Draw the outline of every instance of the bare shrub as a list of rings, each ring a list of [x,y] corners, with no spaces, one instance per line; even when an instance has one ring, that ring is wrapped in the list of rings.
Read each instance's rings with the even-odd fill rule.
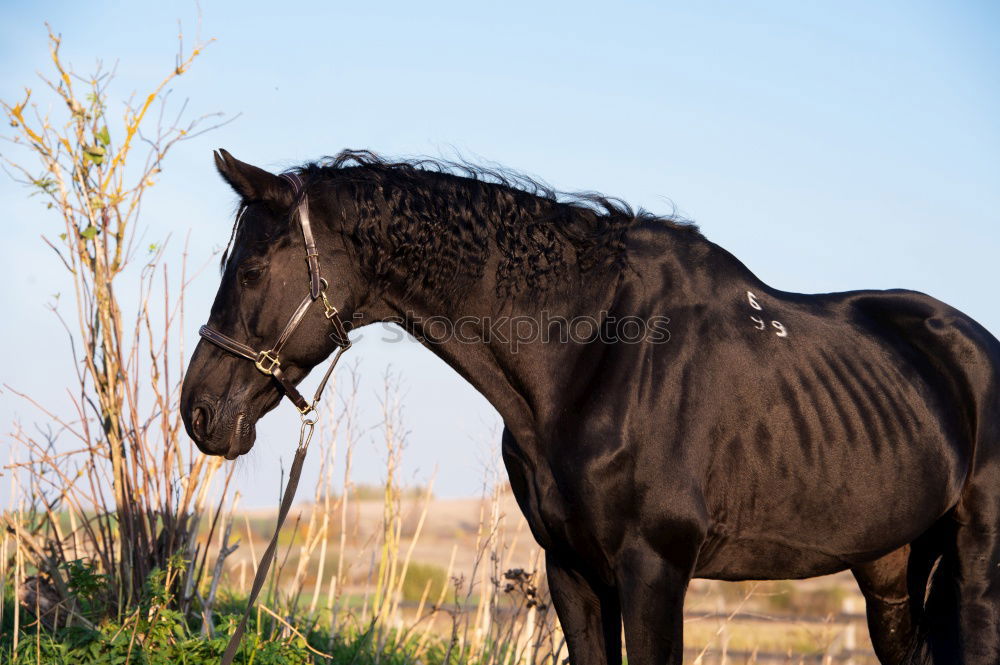
[[[178,57],[163,79],[142,96],[133,95],[123,106],[111,97],[115,71],[98,64],[92,75],[79,75],[60,56],[61,37],[50,31],[51,73],[41,74],[42,94],[27,89],[21,102],[1,102],[10,127],[3,159],[8,173],[31,191],[60,223],[57,230],[43,233],[43,241],[54,251],[72,286],[71,312],[57,301],[50,309],[66,331],[76,381],[69,387],[70,413],[6,386],[35,407],[40,426],[14,425],[13,507],[1,517],[15,544],[3,561],[22,583],[33,573],[30,596],[45,599],[46,622],[85,620],[70,575],[72,563],[87,560],[102,577],[101,604],[109,613],[122,612],[144,594],[144,585],[154,571],[163,571],[185,609],[199,604],[199,581],[211,567],[196,537],[207,515],[209,537],[219,527],[220,505],[211,506],[213,481],[225,486],[229,476],[220,477],[220,460],[197,454],[184,434],[177,406],[184,365],[183,338],[184,292],[189,280],[185,253],[178,273],[171,274],[163,260],[163,246],[141,247],[139,217],[143,197],[162,170],[165,157],[177,144],[212,128],[211,115],[184,121],[186,103],[168,105],[171,84],[188,70],[206,44],[185,50],[181,41]],[[125,278],[125,292],[137,292],[136,302],[122,302],[118,288]]]

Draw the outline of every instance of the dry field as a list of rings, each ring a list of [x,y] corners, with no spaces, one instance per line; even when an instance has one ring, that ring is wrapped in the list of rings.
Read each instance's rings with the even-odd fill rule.
[[[864,602],[850,574],[846,573],[805,581],[730,583],[696,579],[691,585],[686,606],[686,663],[830,663],[875,664],[864,619]],[[416,495],[400,500],[400,551],[411,552],[409,569],[417,571],[417,584],[406,583],[399,599],[400,624],[405,624],[418,613],[423,586],[430,585],[434,596],[441,583],[449,585],[443,605],[474,611],[487,588],[494,585],[491,570],[523,569],[530,572],[544,569],[539,552],[511,495],[502,493],[496,501],[475,499],[423,499]],[[281,541],[286,546],[278,561],[286,557],[281,573],[282,584],[294,585],[299,575],[304,598],[318,591],[329,593],[327,578],[343,553],[346,606],[365,607],[374,593],[379,563],[377,546],[381,537],[385,506],[381,498],[349,500],[342,551],[339,533],[328,539],[324,578],[319,580],[318,546],[308,556],[304,533],[313,505],[303,504],[292,514]],[[225,586],[245,590],[253,574],[252,554],[262,552],[273,524],[273,511],[250,511],[236,515],[233,536],[244,543],[228,558]],[[499,560],[490,565],[484,552],[484,535],[492,512],[496,520],[492,527]],[[449,627],[448,620],[438,619],[433,631],[443,636]]]

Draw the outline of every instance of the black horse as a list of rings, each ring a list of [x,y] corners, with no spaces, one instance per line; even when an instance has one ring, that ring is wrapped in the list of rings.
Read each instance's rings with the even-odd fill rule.
[[[286,179],[218,153],[217,169],[243,200],[209,324],[254,348],[268,348],[309,288],[296,205],[306,199],[330,300],[354,326],[396,321],[488,397],[505,420],[502,453],[517,500],[545,554],[550,591],[575,665],[621,663],[621,625],[631,665],[681,663],[684,592],[692,576],[726,580],[802,578],[851,569],[866,597],[869,627],[882,663],[1000,664],[1000,342],[968,316],[924,294],[900,290],[804,295],[775,290],[686,222],[652,215],[599,195],[559,196],[538,183],[510,173],[431,161],[388,162],[367,152],[345,152],[323,164],[308,164]],[[257,420],[281,401],[281,386],[247,362],[202,340],[191,359],[180,400],[187,431],[205,453],[234,457],[251,450]],[[281,352],[284,378],[295,384],[337,347],[319,308],[310,310]]]

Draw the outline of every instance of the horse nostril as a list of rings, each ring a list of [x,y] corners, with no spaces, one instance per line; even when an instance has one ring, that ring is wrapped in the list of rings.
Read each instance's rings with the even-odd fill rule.
[[[210,430],[212,413],[208,406],[201,405],[194,408],[192,412],[191,425],[192,434],[194,439],[199,442],[204,442],[208,437]]]

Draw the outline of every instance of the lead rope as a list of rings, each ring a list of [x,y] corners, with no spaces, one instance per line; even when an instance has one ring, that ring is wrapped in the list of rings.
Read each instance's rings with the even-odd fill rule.
[[[256,573],[244,613],[235,631],[231,636],[219,665],[231,665],[239,648],[251,612],[266,579],[277,548],[279,534],[290,508],[298,486],[302,468],[318,417],[315,409],[340,357],[351,346],[349,345],[339,347],[334,356],[315,393],[309,410],[300,414],[302,421],[298,443],[289,474],[288,480],[281,499],[275,530],[267,548],[263,554]]]

